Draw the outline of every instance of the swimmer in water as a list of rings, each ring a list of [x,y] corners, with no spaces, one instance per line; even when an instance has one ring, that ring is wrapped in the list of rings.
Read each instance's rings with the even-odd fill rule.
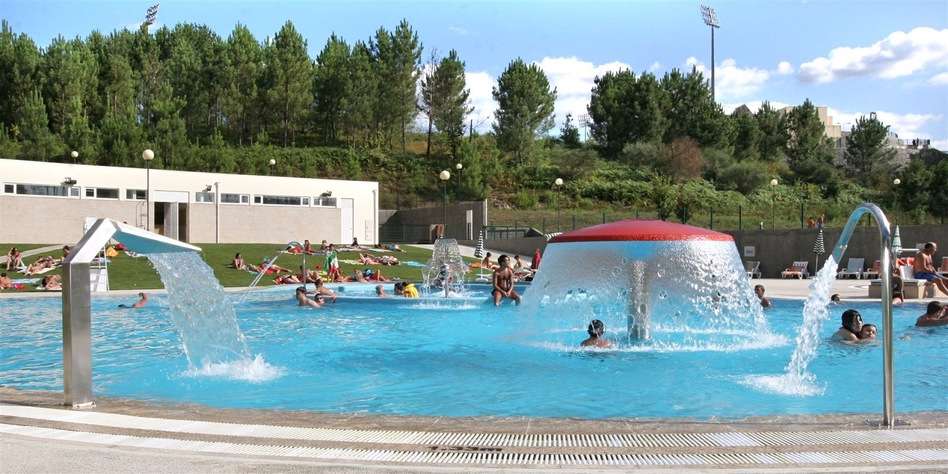
[[[863,326],[863,322],[860,313],[852,308],[844,312],[841,317],[841,326],[834,335],[833,339],[844,342],[858,342],[860,332]]]
[[[298,287],[295,294],[299,307],[307,306],[316,308],[320,308],[322,305],[318,296],[314,299],[309,298],[304,287]]]
[[[147,294],[141,291],[138,295],[140,299],[135,303],[131,305],[120,304],[118,307],[121,308],[132,309],[136,309],[141,308],[147,304],[148,300]]]
[[[877,327],[873,324],[864,324],[860,330],[859,335],[859,342],[867,342],[875,340],[877,333]]]
[[[376,293],[377,297],[384,298],[388,296],[385,292],[383,285],[377,285],[375,288]]]
[[[589,337],[581,343],[581,347],[589,347],[608,348],[613,345],[606,339],[603,336],[605,328],[603,323],[599,319],[594,319],[588,326],[587,330]]]

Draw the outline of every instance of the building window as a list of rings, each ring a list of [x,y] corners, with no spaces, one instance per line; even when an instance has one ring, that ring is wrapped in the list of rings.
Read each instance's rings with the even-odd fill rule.
[[[5,193],[14,194],[15,192],[15,188],[13,184],[4,184],[4,191]]]
[[[305,206],[309,206],[310,202],[310,198],[308,197],[302,197],[301,200],[301,205]]]
[[[245,194],[223,193],[221,195],[221,203],[238,204],[249,204],[249,195]]]
[[[215,202],[215,193],[207,192],[195,192],[195,201],[199,203],[211,203]]]
[[[127,189],[126,192],[126,200],[147,200],[147,194],[145,190]]]
[[[284,196],[262,195],[254,195],[254,203],[259,204],[272,205],[295,206],[308,205],[308,198],[304,198],[297,196]],[[304,204],[304,199],[307,202]]]
[[[53,186],[47,185],[23,184],[16,184],[14,188],[15,190],[15,194],[22,195],[51,196],[68,197],[70,194],[70,187],[58,185]],[[8,187],[12,185],[6,185],[5,188],[6,192],[10,192]]]
[[[115,188],[85,188],[85,195],[87,198],[108,199],[119,199],[119,190]]]
[[[331,207],[336,207],[337,202],[337,198],[331,197],[315,197],[313,202],[314,206]]]

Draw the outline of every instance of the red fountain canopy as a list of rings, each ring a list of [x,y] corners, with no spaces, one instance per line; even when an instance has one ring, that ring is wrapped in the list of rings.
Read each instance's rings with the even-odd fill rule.
[[[560,234],[552,239],[548,243],[610,241],[676,241],[695,240],[718,241],[733,241],[733,237],[727,234],[693,226],[657,220],[644,220],[628,219],[624,220],[588,227]]]

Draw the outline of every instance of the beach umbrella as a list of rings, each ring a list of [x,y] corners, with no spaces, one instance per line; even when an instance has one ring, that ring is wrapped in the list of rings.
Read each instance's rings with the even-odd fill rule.
[[[824,241],[823,229],[819,229],[816,241],[813,248],[813,252],[816,256],[816,266],[817,272],[819,269],[819,256],[826,253]]]
[[[484,254],[484,231],[482,230],[479,235],[478,241],[476,247],[474,251],[474,256],[478,258],[483,258]]]
[[[901,242],[899,226],[896,225],[891,245],[894,256],[897,260],[902,249],[902,242]]]

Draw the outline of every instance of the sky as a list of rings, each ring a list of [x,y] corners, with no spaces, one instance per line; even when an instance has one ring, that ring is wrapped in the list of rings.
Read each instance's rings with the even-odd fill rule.
[[[205,23],[225,38],[237,23],[246,24],[259,40],[272,35],[289,19],[308,41],[309,54],[315,57],[333,31],[350,42],[368,39],[381,25],[391,31],[403,17],[418,31],[427,59],[433,50],[443,55],[455,48],[467,65],[467,80],[475,110],[471,117],[478,129],[489,129],[495,107],[490,94],[495,81],[510,61],[518,57],[541,66],[557,89],[556,115],[558,124],[568,112],[576,118],[584,114],[595,76],[624,68],[661,75],[672,68],[710,70],[711,33],[701,20],[697,2],[681,1],[369,1],[165,0],[160,3],[158,25],[172,26],[181,22]],[[828,108],[834,121],[847,130],[858,117],[873,112],[903,139],[930,138],[936,147],[948,151],[948,0],[784,1],[765,0],[731,1],[707,0],[716,11],[721,27],[715,31],[716,100],[728,111],[743,103],[755,110],[763,100],[779,106],[801,104],[805,98]],[[43,48],[56,36],[84,36],[94,30],[105,32],[123,28],[136,28],[153,0],[93,0],[49,1],[2,0],[0,15],[18,32],[26,32]]]

